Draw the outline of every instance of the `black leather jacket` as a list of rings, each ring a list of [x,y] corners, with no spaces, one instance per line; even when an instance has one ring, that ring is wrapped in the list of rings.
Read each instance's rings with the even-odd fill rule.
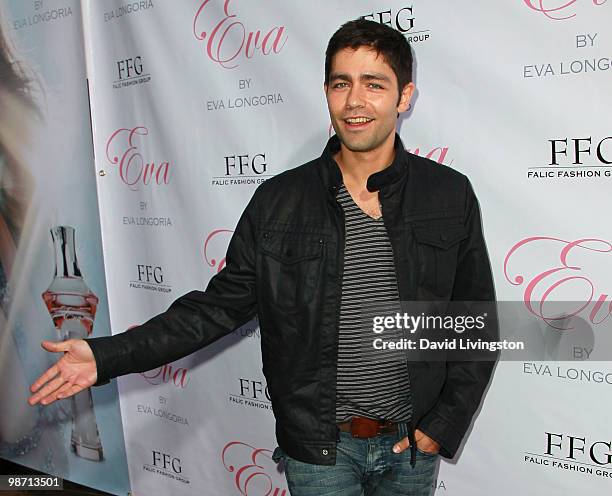
[[[229,333],[259,315],[263,367],[276,420],[276,435],[279,446],[290,456],[307,463],[335,465],[338,430],[335,423],[336,374],[339,312],[344,252],[344,216],[335,198],[343,176],[332,157],[339,148],[339,140],[332,136],[321,157],[271,178],[258,188],[241,217],[229,245],[224,269],[210,280],[206,291],[193,291],[174,301],[168,310],[135,329],[115,336],[88,339],[97,363],[99,385],[118,375],[149,370],[190,354]],[[396,155],[392,165],[368,178],[368,189],[379,191],[384,221],[393,249],[401,300],[494,300],[494,286],[482,231],[478,204],[468,179],[457,171],[406,152],[396,136]],[[414,448],[414,429],[418,427],[441,445],[441,455],[453,458],[479,404],[493,370],[493,362],[408,362],[413,413],[410,436]]]

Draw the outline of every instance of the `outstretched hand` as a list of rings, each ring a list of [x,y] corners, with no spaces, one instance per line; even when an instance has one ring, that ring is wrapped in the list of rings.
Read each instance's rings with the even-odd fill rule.
[[[88,343],[82,339],[71,339],[59,342],[43,341],[42,346],[45,350],[58,353],[63,352],[63,356],[34,382],[30,388],[33,394],[28,400],[29,405],[34,405],[39,402],[43,405],[47,405],[59,399],[69,397],[95,384],[97,380],[97,368],[93,353]]]

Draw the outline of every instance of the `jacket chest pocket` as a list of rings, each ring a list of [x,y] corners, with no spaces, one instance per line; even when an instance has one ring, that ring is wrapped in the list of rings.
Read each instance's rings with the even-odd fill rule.
[[[414,235],[416,239],[419,265],[419,285],[427,289],[436,295],[444,297],[451,295],[455,277],[458,253],[460,242],[468,237],[468,233],[465,227],[461,225],[451,225],[453,226],[420,227],[414,229]]]
[[[325,245],[323,237],[311,234],[263,232],[261,242],[261,255],[259,268],[260,286],[264,298],[274,305],[289,310],[294,310],[311,302],[318,288],[321,279],[322,263]]]

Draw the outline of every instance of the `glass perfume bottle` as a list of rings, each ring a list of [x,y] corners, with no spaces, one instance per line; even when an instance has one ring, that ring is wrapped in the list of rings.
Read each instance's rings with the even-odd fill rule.
[[[98,298],[87,286],[82,276],[76,256],[74,228],[69,226],[58,226],[50,229],[55,251],[56,263],[55,276],[49,287],[42,296],[56,328],[61,340],[86,338],[92,331],[98,302]],[[71,449],[77,456],[94,461],[101,461],[104,457],[95,416],[91,390],[88,388],[71,397],[73,417],[71,440]]]

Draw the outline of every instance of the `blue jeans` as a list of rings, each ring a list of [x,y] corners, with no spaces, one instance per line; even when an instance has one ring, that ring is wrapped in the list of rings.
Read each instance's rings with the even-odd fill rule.
[[[410,464],[410,448],[399,454],[393,453],[392,448],[394,444],[405,436],[405,434],[393,433],[366,439],[353,438],[350,433],[340,432],[340,441],[337,445],[337,453],[336,464],[332,466],[311,464],[299,461],[290,457],[279,448],[275,449],[274,458],[284,460],[285,474],[291,496],[430,496],[433,492],[433,484],[440,455],[427,454],[417,450],[416,464],[413,469]]]

